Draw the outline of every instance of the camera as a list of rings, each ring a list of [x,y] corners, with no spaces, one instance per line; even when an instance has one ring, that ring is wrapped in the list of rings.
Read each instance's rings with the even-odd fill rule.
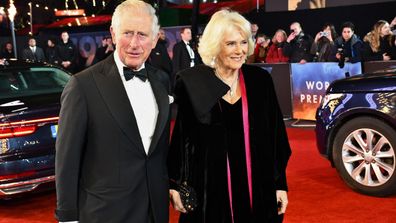
[[[338,65],[341,69],[342,68],[345,66],[345,58],[343,50],[343,48],[338,48],[337,51],[338,54],[340,54],[340,57]]]
[[[320,36],[327,36],[329,34],[326,32],[322,31],[321,33],[320,31]]]

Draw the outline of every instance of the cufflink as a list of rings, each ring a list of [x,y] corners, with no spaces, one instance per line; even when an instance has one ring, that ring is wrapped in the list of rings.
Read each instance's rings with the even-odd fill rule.
[[[174,102],[174,98],[175,97],[168,95],[169,100],[169,104],[170,104]]]

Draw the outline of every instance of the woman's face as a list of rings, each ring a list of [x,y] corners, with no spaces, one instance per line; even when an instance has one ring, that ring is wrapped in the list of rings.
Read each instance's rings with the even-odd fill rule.
[[[235,70],[239,69],[246,60],[248,49],[248,42],[247,38],[243,35],[241,31],[235,29],[225,33],[223,39],[220,44],[220,51],[218,55],[218,65],[223,69],[227,70],[232,69],[230,70]]]
[[[275,36],[276,42],[281,43],[285,40],[285,38],[282,32],[276,32]]]
[[[342,36],[345,41],[348,41],[352,37],[354,33],[352,29],[348,27],[344,27],[342,31]]]
[[[390,27],[388,23],[385,23],[381,28],[380,32],[380,36],[382,37],[390,34],[391,32]]]

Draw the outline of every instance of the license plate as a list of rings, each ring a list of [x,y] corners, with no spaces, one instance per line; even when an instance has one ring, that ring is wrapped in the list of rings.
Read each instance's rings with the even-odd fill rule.
[[[51,134],[53,138],[56,138],[58,129],[58,125],[52,125],[51,128]]]

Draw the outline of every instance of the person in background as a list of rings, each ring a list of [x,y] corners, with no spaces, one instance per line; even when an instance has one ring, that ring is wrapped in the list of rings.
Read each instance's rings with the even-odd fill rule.
[[[47,40],[47,46],[46,51],[45,51],[48,63],[52,64],[56,64],[59,65],[59,56],[58,58],[55,42],[55,40],[50,38],[50,39]]]
[[[254,23],[251,23],[251,30],[253,42],[256,44],[257,42],[258,32],[259,28],[258,24]]]
[[[251,35],[250,23],[238,13],[223,9],[214,14],[204,30],[198,49],[204,64],[180,72],[175,88],[175,97],[179,106],[168,157],[168,167],[171,188],[170,195],[174,208],[181,213],[179,223],[200,223],[205,222],[216,223],[247,222],[276,223],[282,221],[282,215],[286,210],[288,202],[287,193],[286,168],[291,152],[283,120],[270,74],[259,67],[244,65],[247,56],[253,53],[254,45]],[[198,207],[189,213],[183,205],[177,186],[185,181],[196,190]]]
[[[155,67],[162,70],[168,74],[170,78],[171,82],[171,86],[170,86],[173,90],[173,80],[174,80],[172,68],[172,62],[170,58],[166,47],[166,42],[167,44],[165,32],[162,28],[159,31],[159,38],[155,47],[151,52],[149,57],[148,62]]]
[[[71,40],[70,41],[68,32],[64,31],[61,34],[61,40],[56,49],[57,49],[57,54],[59,58],[59,64],[65,69],[71,72],[75,72],[77,68],[77,50],[75,46]]]
[[[106,58],[114,52],[114,47],[113,42],[111,36],[104,36],[102,40],[102,46],[98,48],[97,49],[95,55],[95,60],[94,58],[95,63],[96,63]]]
[[[391,30],[395,36],[396,34],[396,15],[392,21],[391,20],[390,26]]]
[[[287,38],[287,35],[285,31],[281,29],[278,29],[275,33],[274,37],[272,39],[272,44],[267,52],[266,63],[279,63],[288,62],[289,60],[289,58],[283,54],[283,49],[285,42]]]
[[[0,53],[0,58],[4,59],[8,59],[15,58],[14,52],[13,50],[13,46],[11,42],[6,42],[4,46],[4,48]]]
[[[252,63],[265,63],[268,50],[270,46],[271,39],[264,34],[258,34],[257,39],[255,46],[254,53],[249,57],[248,61],[251,60],[254,62]],[[252,59],[249,59],[251,58],[252,56]]]
[[[301,25],[297,22],[293,22],[290,26],[290,34],[287,39],[284,45],[283,50],[283,54],[288,57],[289,57],[289,62],[293,63],[297,63],[304,64],[304,63],[312,61],[312,56],[310,53],[311,46],[313,41],[311,36],[308,35],[303,32]]]
[[[362,61],[362,51],[363,43],[360,39],[355,33],[355,25],[351,22],[344,22],[341,28],[341,34],[334,42],[334,46],[332,50],[332,54],[331,59],[334,61],[338,61],[341,68],[342,68],[344,63],[347,62],[354,63]]]
[[[194,51],[194,47],[191,44],[192,37],[191,30],[190,28],[184,28],[180,29],[181,41],[175,44],[173,48],[173,55],[172,59],[173,69],[174,74],[175,74],[180,71],[194,66],[198,64],[199,62],[199,58],[196,51]]]
[[[335,30],[334,24],[328,23],[323,26],[321,31],[317,33],[311,47],[310,54],[314,55],[313,60],[315,62],[327,62],[332,61],[331,55],[334,45],[334,41],[338,36]]]
[[[36,46],[36,39],[33,37],[29,37],[28,43],[29,47],[24,49],[22,53],[21,59],[23,60],[36,61],[42,61],[40,62],[46,61],[45,55],[43,50],[40,47]]]
[[[374,24],[373,29],[363,38],[364,44],[363,53],[363,57],[365,61],[383,61],[396,60],[396,40],[395,36],[390,29],[389,23],[384,20],[380,20]]]
[[[160,40],[162,44],[163,44],[167,49],[169,44],[167,39],[165,30],[162,28],[160,28],[159,35],[159,42]]]
[[[110,32],[116,46],[114,54],[79,73],[72,75],[61,96],[61,107],[56,148],[55,172],[57,200],[56,218],[61,222],[98,223],[168,223],[169,215],[169,190],[166,161],[170,130],[170,106],[171,100],[168,89],[169,83],[168,75],[146,63],[151,50],[155,47],[158,37],[158,19],[152,6],[140,0],[126,0],[116,7],[111,22]]]

